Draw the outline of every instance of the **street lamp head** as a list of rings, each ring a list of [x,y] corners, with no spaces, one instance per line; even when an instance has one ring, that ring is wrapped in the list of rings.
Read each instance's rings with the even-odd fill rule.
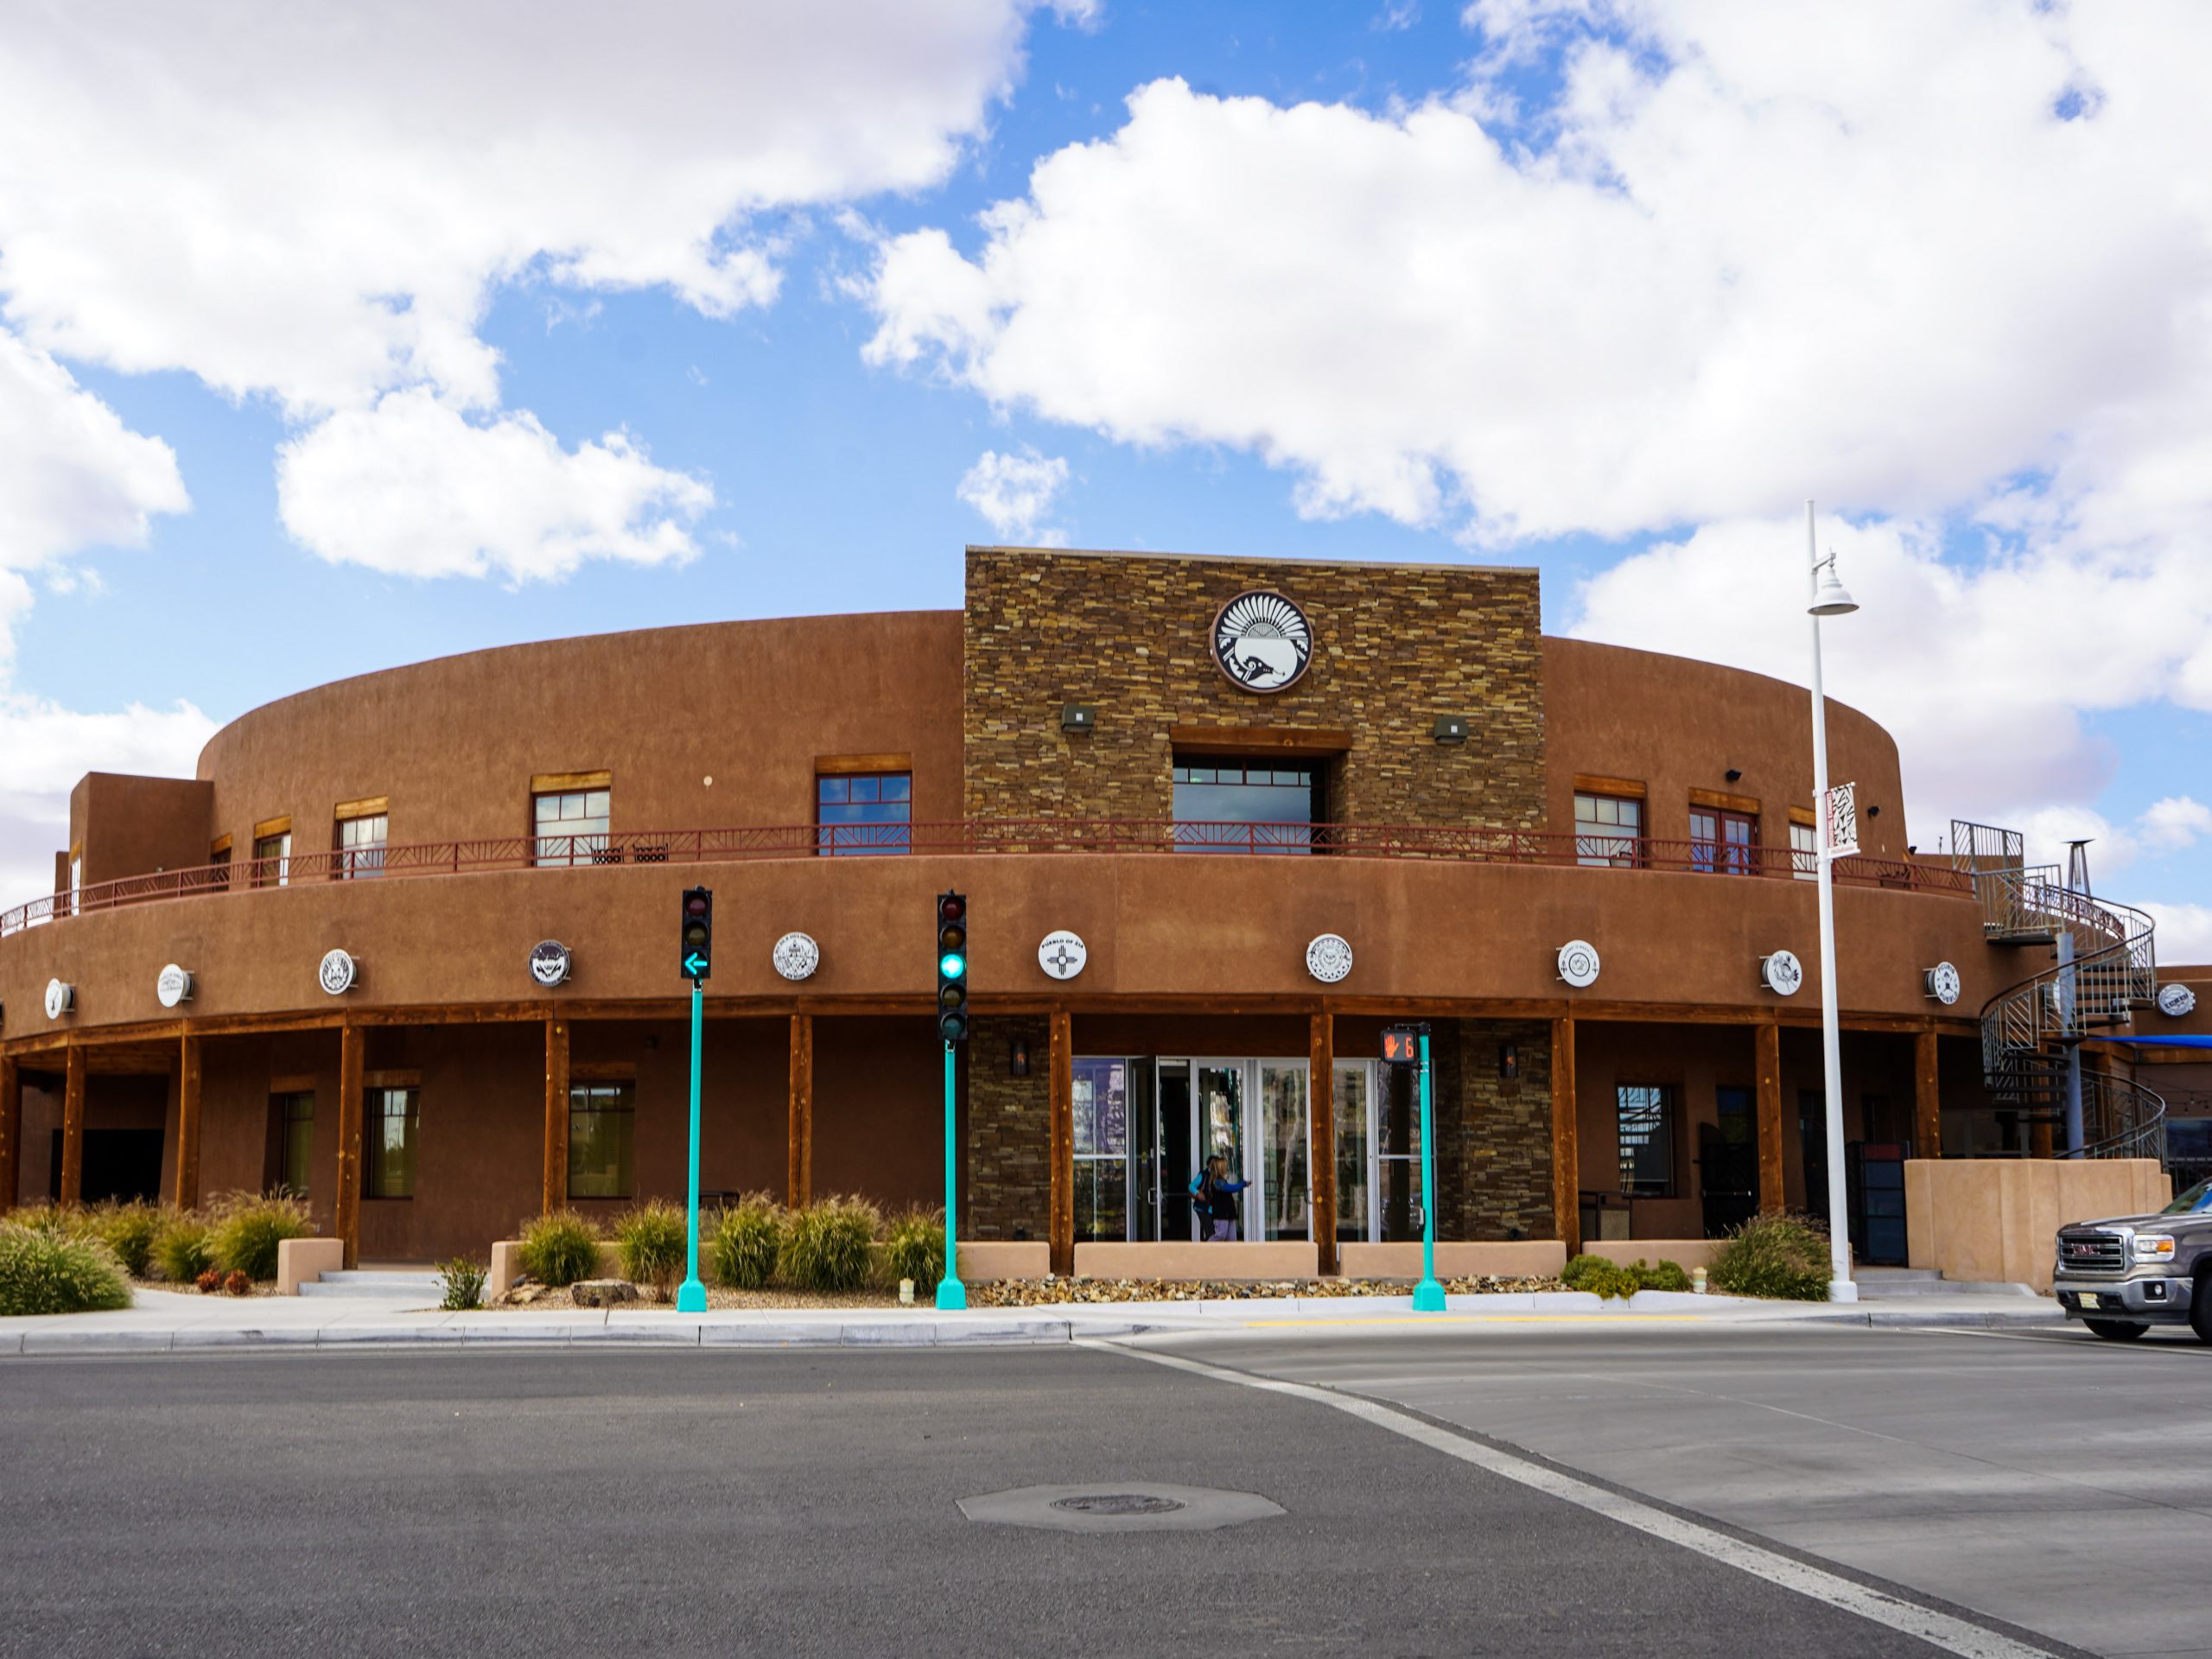
[[[1835,555],[1832,551],[1818,568],[1821,573],[1808,613],[1816,617],[1837,616],[1853,613],[1860,607],[1857,602],[1841,583],[1835,572]]]

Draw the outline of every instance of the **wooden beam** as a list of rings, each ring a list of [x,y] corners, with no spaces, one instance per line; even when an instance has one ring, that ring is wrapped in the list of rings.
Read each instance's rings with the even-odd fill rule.
[[[172,1200],[179,1209],[194,1209],[199,1202],[200,1188],[202,1104],[202,1059],[200,1037],[188,1031],[179,1040],[177,1143]]]
[[[334,1206],[334,1233],[343,1243],[343,1266],[350,1270],[359,1264],[359,1232],[362,1179],[364,1032],[350,1021],[340,1027],[337,1181]]]
[[[1310,1166],[1312,1190],[1312,1230],[1319,1250],[1319,1273],[1331,1276],[1340,1271],[1338,1235],[1337,1144],[1333,1094],[1333,1015],[1325,1010],[1309,1016]]]
[[[1551,1083],[1553,1192],[1555,1231],[1571,1257],[1581,1249],[1580,1204],[1579,1125],[1574,1017],[1568,1015],[1551,1021]]]
[[[1758,1199],[1761,1213],[1777,1213],[1787,1207],[1783,1154],[1783,1116],[1779,1058],[1779,1027],[1766,1020],[1755,1027],[1756,1123],[1755,1141],[1758,1168]]]
[[[1072,1275],[1074,1265],[1072,1071],[1071,1015],[1065,1008],[1054,1010],[1049,1016],[1050,1211],[1049,1215],[1051,1269],[1057,1274]]]
[[[65,1087],[60,1185],[56,1201],[65,1205],[81,1203],[83,1145],[86,1110],[86,1058],[84,1046],[72,1040],[65,1050]]]
[[[1942,1147],[1937,1033],[1931,1030],[1915,1034],[1916,1135],[1915,1155],[1926,1160],[1942,1157]]]
[[[797,1013],[790,1017],[787,1153],[787,1204],[796,1210],[810,1202],[813,1103],[813,1015]]]
[[[19,1065],[12,1056],[0,1055],[0,1216],[10,1212],[17,1204],[20,1178],[21,1110],[22,1078]]]
[[[545,1048],[541,1214],[551,1214],[567,1205],[569,1147],[570,1038],[569,1020],[557,1015],[548,1017],[544,1023]]]

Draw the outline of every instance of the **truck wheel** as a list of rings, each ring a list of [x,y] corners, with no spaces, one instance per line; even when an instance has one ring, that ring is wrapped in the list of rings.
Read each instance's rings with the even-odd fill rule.
[[[2098,1319],[2084,1319],[2085,1326],[2097,1337],[2110,1341],[2132,1341],[2144,1337],[2148,1328],[2145,1325],[2133,1322]]]
[[[2201,1270],[2196,1276],[2193,1289],[2190,1313],[2190,1326],[2200,1341],[2212,1344],[2212,1271]]]

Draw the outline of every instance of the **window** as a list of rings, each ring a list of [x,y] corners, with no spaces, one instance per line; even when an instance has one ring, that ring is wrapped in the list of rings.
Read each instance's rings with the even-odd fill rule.
[[[569,1093],[568,1196],[572,1198],[626,1198],[632,1196],[635,1084],[631,1082],[574,1084]]]
[[[1758,873],[1758,821],[1756,814],[1719,808],[1693,805],[1690,810],[1692,869],[1701,872],[1750,874]]]
[[[1812,823],[1797,822],[1794,818],[1789,826],[1791,852],[1791,870],[1794,879],[1814,880],[1817,878],[1817,842],[1815,827]]]
[[[817,851],[823,855],[861,855],[905,853],[910,846],[912,812],[912,777],[910,772],[872,772],[817,776]]]
[[[372,1087],[365,1090],[364,1117],[365,1155],[363,1171],[364,1197],[372,1198],[409,1198],[414,1195],[416,1173],[416,1140],[419,1090],[413,1087]]]
[[[1674,1145],[1677,1093],[1672,1085],[1622,1084],[1617,1087],[1617,1118],[1618,1148],[1619,1190],[1624,1197],[1671,1197],[1674,1186]]]
[[[1577,791],[1573,798],[1577,863],[1587,866],[1636,867],[1643,864],[1643,802],[1640,799]]]
[[[1128,1235],[1128,1064],[1122,1058],[1075,1058],[1072,1062],[1075,1236],[1080,1240],[1123,1240]]]
[[[335,849],[338,855],[334,875],[340,880],[364,878],[378,875],[384,868],[388,822],[387,815],[380,813],[342,819],[336,825]]]
[[[601,788],[534,794],[532,800],[533,832],[536,842],[535,861],[540,867],[560,867],[612,861],[609,842],[611,790]]]
[[[309,1191],[309,1176],[313,1146],[314,1094],[303,1091],[281,1094],[273,1097],[271,1103],[277,1138],[276,1182],[295,1196],[306,1197]]]
[[[71,850],[68,864],[68,913],[73,914],[79,912],[83,883],[83,855],[79,849]]]
[[[292,823],[286,821],[283,830],[254,830],[254,887],[281,887],[292,879]]]
[[[1325,817],[1319,788],[1324,769],[1313,763],[1276,758],[1246,760],[1225,757],[1177,757],[1173,770],[1175,850],[1193,852],[1306,854],[1313,849],[1313,826]]]

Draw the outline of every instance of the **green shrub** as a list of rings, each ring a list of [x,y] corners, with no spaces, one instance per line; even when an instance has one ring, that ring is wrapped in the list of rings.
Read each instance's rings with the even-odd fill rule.
[[[785,1213],[767,1193],[747,1194],[736,1205],[721,1210],[709,1241],[712,1273],[721,1284],[738,1290],[756,1290],[766,1285],[776,1272],[786,1225]]]
[[[131,1305],[131,1293],[121,1267],[106,1246],[94,1239],[72,1236],[65,1230],[33,1229],[0,1224],[0,1315],[47,1314],[124,1308]]]
[[[1831,1270],[1827,1235],[1807,1217],[1783,1213],[1758,1216],[1744,1223],[1725,1243],[1708,1270],[1708,1283],[1715,1289],[1736,1295],[1810,1301],[1826,1300]]]
[[[1692,1287],[1689,1274],[1679,1263],[1671,1260],[1662,1260],[1654,1264],[1648,1264],[1640,1257],[1632,1268],[1638,1276],[1641,1288],[1673,1292],[1688,1293]]]
[[[441,1264],[438,1268],[442,1294],[440,1306],[442,1309],[455,1311],[473,1309],[480,1306],[488,1275],[486,1267],[467,1257],[457,1257]]]
[[[572,1211],[561,1211],[524,1222],[518,1256],[523,1271],[543,1284],[554,1288],[565,1288],[579,1281],[597,1276],[599,1262],[599,1231],[593,1221]]]
[[[817,1202],[790,1218],[781,1252],[782,1275],[796,1287],[824,1294],[842,1294],[855,1289],[867,1281],[872,1263],[872,1247],[880,1226],[880,1215],[874,1205],[857,1197],[830,1197]]]
[[[1568,1289],[1586,1291],[1605,1297],[1628,1297],[1641,1288],[1688,1292],[1691,1287],[1689,1277],[1679,1263],[1665,1259],[1655,1264],[1640,1258],[1631,1264],[1618,1264],[1586,1251],[1569,1260],[1560,1277]]]
[[[157,1233],[149,1251],[149,1263],[162,1279],[180,1287],[194,1283],[201,1274],[212,1268],[213,1260],[209,1226],[194,1212],[173,1212]]]
[[[1586,1280],[1593,1274],[1604,1274],[1614,1266],[1607,1259],[1592,1253],[1586,1252],[1576,1255],[1567,1262],[1560,1275],[1561,1282],[1567,1289],[1580,1291],[1587,1288]]]
[[[1625,1298],[1632,1296],[1643,1285],[1635,1268],[1607,1262],[1585,1274],[1580,1288],[1604,1298]]]
[[[137,1200],[100,1206],[92,1213],[91,1224],[130,1277],[142,1279],[147,1277],[152,1245],[170,1217],[169,1213],[153,1205]]]
[[[912,1280],[918,1287],[936,1285],[944,1276],[945,1235],[942,1211],[916,1208],[891,1217],[885,1234],[884,1252],[886,1276],[894,1287],[900,1280]]]
[[[653,1199],[626,1213],[614,1224],[613,1236],[624,1277],[636,1283],[651,1285],[657,1300],[666,1302],[672,1299],[674,1286],[688,1264],[689,1224],[687,1210],[664,1199]]]
[[[209,1206],[212,1224],[209,1243],[213,1263],[227,1274],[243,1273],[251,1281],[274,1280],[277,1272],[279,1243],[286,1240],[314,1236],[316,1231],[306,1201],[289,1195],[260,1196],[238,1191],[219,1198]]]

